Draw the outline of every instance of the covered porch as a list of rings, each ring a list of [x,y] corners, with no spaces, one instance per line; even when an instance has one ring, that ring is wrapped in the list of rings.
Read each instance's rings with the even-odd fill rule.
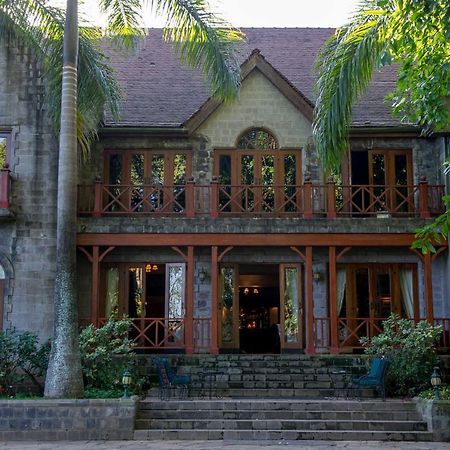
[[[447,247],[443,244],[435,255],[422,255],[409,250],[413,238],[413,234],[378,234],[376,239],[370,234],[317,233],[303,234],[126,234],[83,234],[78,236],[79,251],[88,259],[90,302],[81,312],[82,322],[102,325],[113,310],[106,308],[108,270],[113,271],[119,299],[115,312],[117,316],[126,315],[133,321],[131,337],[140,351],[166,353],[236,353],[249,351],[242,344],[243,334],[253,334],[243,328],[268,328],[278,325],[279,352],[330,353],[361,352],[359,338],[363,336],[371,337],[381,331],[384,318],[392,311],[415,321],[426,319],[431,323],[442,325],[444,330],[440,344],[442,350],[450,348],[450,315],[435,314],[432,274],[433,266]],[[340,281],[342,269],[353,270],[355,265],[345,258],[353,251],[376,248],[402,249],[411,255],[408,263],[403,268],[419,267],[411,271],[414,286],[411,290],[411,312],[398,300],[406,295],[398,284],[398,270],[401,264],[391,260],[380,273],[390,273],[389,284],[393,295],[384,295],[384,302],[391,302],[383,311],[370,305],[364,312],[352,306],[350,293],[344,309]],[[243,309],[243,291],[246,285],[253,290],[268,289],[268,285],[255,280],[258,265],[272,265],[272,297],[276,298],[268,307],[265,318],[251,321],[241,315],[249,313]],[[168,256],[152,259],[147,256],[136,256],[133,261],[118,253],[127,249],[133,254],[134,249],[165,252]],[[267,249],[266,256],[253,261],[242,257],[243,252],[256,253],[260,249]],[[372,273],[376,269],[366,263],[368,276],[375,283]],[[352,281],[348,278],[347,291],[353,290]],[[226,288],[233,297],[225,301]],[[375,294],[370,286],[371,300],[366,303],[371,303]],[[282,252],[284,257],[277,259],[275,252]],[[278,352],[268,345],[267,353]],[[131,278],[136,287],[131,295]],[[225,279],[228,273],[228,287]]]

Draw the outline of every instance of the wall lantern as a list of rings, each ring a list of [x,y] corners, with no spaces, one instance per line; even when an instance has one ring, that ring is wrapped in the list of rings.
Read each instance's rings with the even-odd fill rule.
[[[130,398],[129,393],[129,388],[132,382],[132,378],[130,373],[129,370],[125,369],[122,375],[122,383],[124,390],[124,394],[122,398],[123,399],[128,399]]]
[[[313,273],[313,279],[317,282],[321,281],[323,280],[323,276],[322,272],[318,271],[317,271]]]
[[[438,371],[438,367],[434,367],[433,372],[431,376],[431,384],[433,387],[435,400],[440,400],[440,388],[442,381],[440,375]]]
[[[200,269],[198,276],[200,282],[204,282],[206,280],[207,276],[207,275],[206,271],[202,268],[203,269]]]

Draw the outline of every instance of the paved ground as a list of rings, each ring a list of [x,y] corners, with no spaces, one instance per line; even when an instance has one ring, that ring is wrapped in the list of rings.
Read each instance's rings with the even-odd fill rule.
[[[374,450],[378,449],[387,450],[439,450],[450,449],[450,443],[377,442],[369,441],[356,442],[342,441],[300,441],[294,442],[240,441],[128,441],[66,441],[62,442],[0,442],[0,450],[118,450],[213,450],[217,449],[234,450],[263,450],[286,448],[293,450],[297,449],[306,450]]]

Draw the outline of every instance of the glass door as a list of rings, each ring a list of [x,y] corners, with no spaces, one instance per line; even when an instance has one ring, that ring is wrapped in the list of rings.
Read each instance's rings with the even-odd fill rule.
[[[281,344],[281,348],[303,348],[304,342],[303,336],[304,334],[304,318],[303,313],[304,309],[303,304],[301,276],[301,264],[280,264],[280,291],[281,313],[281,328],[280,332]]]
[[[238,284],[239,276],[238,265],[233,265],[220,266],[219,277],[219,308],[218,312],[219,334],[219,347],[226,349],[239,349],[239,289]]]

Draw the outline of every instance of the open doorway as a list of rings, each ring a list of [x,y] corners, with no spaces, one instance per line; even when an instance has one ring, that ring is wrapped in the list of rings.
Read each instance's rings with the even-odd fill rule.
[[[279,278],[279,270],[277,265],[239,265],[239,332],[240,352],[245,353],[280,353],[280,301]]]

